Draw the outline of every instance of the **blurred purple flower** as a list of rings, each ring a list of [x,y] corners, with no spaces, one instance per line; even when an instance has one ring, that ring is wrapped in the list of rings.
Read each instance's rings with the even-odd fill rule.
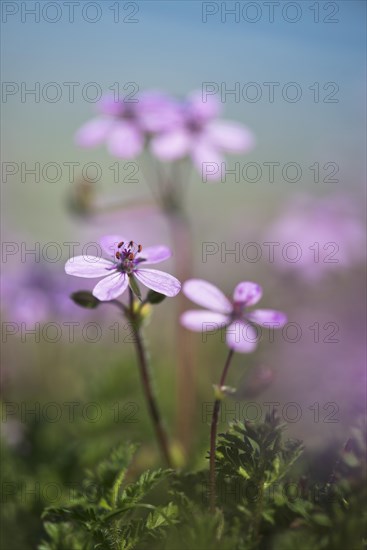
[[[356,204],[347,196],[338,195],[320,199],[302,195],[294,198],[287,204],[277,220],[269,229],[265,237],[269,241],[278,243],[274,256],[274,264],[281,272],[294,272],[302,279],[311,282],[317,282],[329,273],[338,271],[342,268],[348,268],[361,263],[365,260],[365,230]],[[289,243],[294,243],[289,249],[289,254],[282,248]]]
[[[202,310],[191,310],[182,314],[181,322],[187,329],[199,332],[227,327],[226,334],[226,340],[229,348],[241,353],[248,353],[254,351],[257,345],[257,333],[252,325],[253,323],[266,328],[282,328],[287,322],[286,315],[280,311],[258,309],[251,312],[246,311],[247,307],[254,305],[261,299],[262,291],[260,286],[252,282],[241,282],[235,288],[232,302],[215,286],[203,280],[191,279],[184,283],[183,290],[184,294],[195,303],[210,309]]]
[[[75,305],[70,298],[70,294],[75,290],[60,274],[52,269],[46,264],[36,264],[14,273],[9,273],[5,275],[2,283],[2,303],[7,317],[9,321],[21,323],[44,322],[58,318],[65,318],[65,316],[73,314],[73,318],[75,318]],[[80,307],[79,315],[83,311]]]
[[[249,151],[254,145],[254,137],[248,129],[237,123],[215,120],[220,111],[220,104],[215,98],[209,97],[205,103],[200,92],[193,92],[181,106],[181,115],[179,123],[171,126],[152,139],[151,148],[154,155],[161,160],[171,161],[190,156],[201,175],[207,163],[214,164],[213,169],[210,174],[205,170],[206,177],[211,180],[220,179],[221,175],[223,158],[221,153],[239,153]]]
[[[129,284],[129,279],[133,277],[152,290],[170,297],[176,296],[181,288],[180,282],[172,276],[161,271],[141,268],[141,264],[153,264],[161,262],[169,258],[171,253],[168,247],[162,246],[149,247],[143,251],[140,245],[136,246],[133,241],[127,241],[117,236],[108,236],[101,239],[101,246],[107,254],[111,255],[112,259],[105,259],[93,256],[79,256],[69,259],[65,266],[66,273],[77,277],[90,278],[105,277],[94,287],[93,295],[101,301],[113,300],[125,292]]]
[[[177,122],[178,118],[178,112],[175,102],[168,96],[159,92],[150,91],[140,94],[135,101],[116,100],[113,95],[107,95],[98,102],[97,106],[100,116],[93,119],[82,126],[76,134],[75,141],[80,146],[88,148],[96,147],[106,141],[108,151],[111,155],[121,158],[131,159],[137,157],[142,151],[145,145],[146,138],[151,134],[163,131]]]

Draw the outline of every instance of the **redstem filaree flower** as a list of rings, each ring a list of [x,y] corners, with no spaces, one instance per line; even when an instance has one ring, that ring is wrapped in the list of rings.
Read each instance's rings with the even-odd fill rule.
[[[181,284],[176,278],[164,272],[143,267],[147,264],[155,264],[168,259],[171,255],[170,249],[165,246],[154,246],[143,249],[141,245],[137,245],[132,241],[128,241],[118,236],[106,236],[99,241],[105,252],[110,255],[111,259],[106,259],[95,256],[79,256],[69,259],[65,266],[66,273],[74,276],[88,278],[104,278],[93,288],[93,295],[101,301],[113,300],[125,292],[129,285],[134,289],[136,288],[135,279],[136,279],[150,289],[169,297],[174,297],[180,292]]]
[[[215,396],[210,433],[209,477],[210,497],[210,511],[215,512],[216,494],[215,455],[218,420],[221,403],[225,393],[225,383],[228,371],[235,352],[246,353],[254,351],[257,345],[256,331],[251,324],[255,323],[262,327],[275,328],[282,328],[287,321],[286,314],[275,310],[254,310],[247,313],[247,307],[255,304],[262,298],[262,288],[258,284],[246,281],[238,284],[235,288],[232,301],[225,296],[220,289],[205,280],[195,279],[190,279],[183,284],[183,293],[194,302],[209,309],[186,311],[181,317],[181,323],[188,329],[201,332],[218,328],[227,328],[226,339],[229,350],[220,380],[219,385],[215,387]]]
[[[241,353],[248,353],[254,351],[257,346],[257,333],[253,324],[266,328],[282,328],[287,322],[286,315],[279,311],[267,309],[258,309],[247,311],[248,307],[256,304],[262,298],[262,288],[258,284],[251,282],[241,282],[235,287],[232,302],[225,296],[220,289],[205,280],[197,279],[190,279],[184,283],[183,292],[189,299],[197,304],[207,308],[203,310],[188,310],[181,317],[181,324],[190,330],[198,332],[226,328],[226,341],[229,348]]]

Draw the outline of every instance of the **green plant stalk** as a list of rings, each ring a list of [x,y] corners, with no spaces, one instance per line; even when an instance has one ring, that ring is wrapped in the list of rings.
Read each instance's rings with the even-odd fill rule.
[[[216,442],[218,421],[221,403],[221,399],[216,399],[214,402],[211,424],[210,439],[210,458],[209,481],[210,509],[213,513],[215,511],[216,497],[216,486],[215,463]],[[231,349],[228,354],[221,377],[219,385],[219,390],[225,383],[226,377],[235,351]]]

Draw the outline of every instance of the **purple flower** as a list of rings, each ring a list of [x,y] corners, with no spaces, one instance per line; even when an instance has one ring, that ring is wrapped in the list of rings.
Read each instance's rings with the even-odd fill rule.
[[[321,198],[304,195],[296,195],[287,203],[278,218],[265,233],[264,239],[273,242],[276,246],[274,256],[274,265],[281,273],[293,273],[304,282],[317,283],[328,275],[363,263],[366,257],[366,246],[365,229],[358,204],[348,195],[334,195]]]
[[[93,119],[82,126],[76,134],[75,141],[80,146],[88,148],[95,147],[105,142],[108,150],[111,155],[121,158],[131,159],[137,157],[142,151],[145,145],[146,138],[151,134],[165,130],[177,121],[177,108],[175,102],[167,96],[158,92],[146,92],[141,94],[134,100],[127,101],[117,100],[111,95],[107,95],[98,102],[97,106],[100,116]]]
[[[191,310],[184,313],[181,317],[181,323],[190,330],[201,332],[226,327],[226,341],[229,348],[241,353],[253,352],[257,345],[257,331],[253,328],[253,323],[266,328],[282,328],[287,321],[285,313],[273,310],[264,310],[260,309],[247,312],[247,307],[254,305],[261,299],[262,289],[258,284],[251,282],[241,282],[235,288],[232,302],[215,286],[203,280],[193,279],[184,282],[183,291],[188,298],[197,304],[209,308],[205,310]]]
[[[93,288],[93,295],[101,301],[113,300],[119,296],[128,288],[129,278],[134,277],[150,289],[170,297],[177,295],[181,288],[180,282],[172,276],[157,270],[141,268],[146,264],[155,264],[168,259],[171,255],[169,248],[162,246],[147,247],[143,252],[141,245],[137,245],[132,241],[128,241],[116,236],[106,236],[101,241],[101,245],[107,254],[111,255],[111,260],[93,256],[79,256],[69,259],[64,267],[67,274],[86,278],[92,278],[105,277]]]
[[[152,138],[151,148],[154,155],[162,160],[170,161],[189,156],[201,174],[205,172],[206,177],[213,180],[220,179],[223,159],[222,154],[226,152],[233,153],[247,152],[254,146],[254,138],[250,131],[242,125],[230,122],[215,120],[220,110],[220,103],[210,96],[205,103],[200,92],[194,92],[181,107],[181,118],[179,123],[168,128],[159,135]],[[203,163],[208,163],[212,165],[210,173],[204,168],[208,165]]]
[[[38,322],[42,323],[57,319],[68,319],[72,314],[75,318],[75,307],[69,296],[76,288],[56,271],[50,267],[47,262],[27,265],[22,270],[12,271],[6,274],[3,279],[2,292],[2,301],[7,319],[19,323],[33,323]],[[77,310],[79,316],[83,317],[84,313],[81,308]]]

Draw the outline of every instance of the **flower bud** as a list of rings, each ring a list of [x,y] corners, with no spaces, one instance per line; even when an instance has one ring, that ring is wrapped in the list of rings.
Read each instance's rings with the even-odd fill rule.
[[[85,308],[90,309],[95,309],[100,304],[100,300],[99,300],[89,291],[78,291],[72,294],[71,295],[71,299],[78,305]]]
[[[147,295],[147,301],[151,304],[158,304],[162,302],[166,297],[166,296],[157,292],[153,290],[149,290],[148,294]]]

